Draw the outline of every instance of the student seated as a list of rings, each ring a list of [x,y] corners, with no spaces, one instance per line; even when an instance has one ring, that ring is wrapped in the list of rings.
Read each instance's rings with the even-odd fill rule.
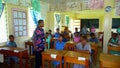
[[[79,33],[75,33],[74,36],[73,42],[74,41],[76,43],[80,42],[80,38]]]
[[[54,49],[59,50],[63,50],[65,45],[65,42],[63,42],[63,35],[60,34],[58,39],[55,43],[54,45]],[[56,61],[53,61],[53,65],[57,67],[59,67],[59,65],[60,63]]]
[[[89,51],[91,54],[91,47],[87,42],[87,37],[85,36],[83,36],[81,40],[81,43],[78,43],[76,46],[76,50],[81,51]],[[74,64],[74,68],[85,68],[85,66],[84,65]],[[90,59],[91,61],[91,58]]]
[[[110,37],[109,43],[110,45],[110,43],[113,44],[117,45],[118,44],[118,40],[117,33],[113,33],[111,39]]]
[[[88,40],[93,43],[98,43],[98,39],[96,37],[94,33],[92,33],[90,34],[91,38]]]
[[[46,40],[47,48],[45,49],[50,49],[50,46],[51,36],[47,31],[46,33]]]
[[[7,42],[6,46],[9,47],[17,47],[17,46],[14,40],[14,36],[13,35],[9,35],[9,42]],[[14,60],[14,62],[18,63],[19,61],[19,59],[17,57],[13,56],[7,56],[7,64],[10,64],[10,59]]]
[[[55,38],[58,38],[60,34],[59,31],[59,27],[58,29],[57,27],[56,32],[54,35]]]
[[[114,46],[112,45],[118,46],[118,40],[117,33],[113,33],[112,38],[110,38],[109,43],[109,45]],[[110,53],[111,54],[116,54],[120,55],[120,52],[111,50]]]

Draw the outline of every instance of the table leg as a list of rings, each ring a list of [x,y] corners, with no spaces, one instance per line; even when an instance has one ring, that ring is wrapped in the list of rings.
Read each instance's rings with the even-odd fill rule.
[[[100,68],[104,68],[102,66],[102,62],[100,60]]]
[[[28,68],[28,56],[26,56],[26,68]]]
[[[60,68],[62,68],[62,61],[60,61]]]
[[[51,68],[51,62],[52,61],[48,60],[48,64],[49,68]]]
[[[89,62],[90,61],[86,60],[85,68],[89,68]]]
[[[22,65],[22,55],[20,55],[19,64],[20,64],[20,68],[24,67]]]
[[[68,68],[70,68],[70,63],[68,63]]]
[[[44,68],[44,55],[42,55],[42,68]]]
[[[66,59],[64,57],[64,68],[66,68]]]

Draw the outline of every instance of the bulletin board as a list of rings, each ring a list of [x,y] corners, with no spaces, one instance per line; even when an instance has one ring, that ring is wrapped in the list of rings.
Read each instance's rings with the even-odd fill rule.
[[[12,14],[13,12],[13,18],[14,28],[13,26],[14,30],[14,36],[16,37],[27,36],[27,13],[25,11],[13,10]]]

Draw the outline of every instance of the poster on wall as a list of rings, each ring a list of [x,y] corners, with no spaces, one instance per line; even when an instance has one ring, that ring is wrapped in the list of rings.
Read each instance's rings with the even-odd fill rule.
[[[115,14],[116,16],[120,16],[120,0],[116,0],[115,5]]]
[[[4,0],[5,3],[16,4],[14,5],[19,5],[19,0]]]
[[[89,8],[92,9],[100,9],[104,7],[104,0],[89,0]]]

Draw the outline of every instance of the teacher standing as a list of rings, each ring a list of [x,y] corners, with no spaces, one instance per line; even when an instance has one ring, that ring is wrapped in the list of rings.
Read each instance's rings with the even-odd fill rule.
[[[45,42],[44,29],[43,30],[44,25],[44,21],[43,20],[39,20],[38,23],[38,24],[34,32],[33,37],[34,48],[35,56],[35,68],[40,68],[40,67],[42,64],[42,54],[41,54],[44,50]]]

